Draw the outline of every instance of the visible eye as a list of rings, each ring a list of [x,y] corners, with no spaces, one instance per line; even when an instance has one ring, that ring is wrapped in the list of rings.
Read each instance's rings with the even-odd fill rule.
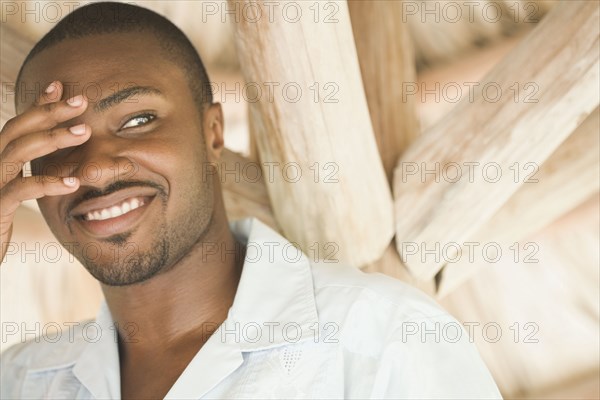
[[[145,125],[149,123],[154,120],[156,116],[152,114],[141,114],[133,117],[126,122],[121,128],[122,129],[131,128]]]

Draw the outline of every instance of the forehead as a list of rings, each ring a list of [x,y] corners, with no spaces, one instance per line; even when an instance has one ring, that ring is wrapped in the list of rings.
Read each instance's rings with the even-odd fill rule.
[[[112,33],[65,40],[50,47],[37,54],[24,68],[19,87],[19,95],[17,101],[18,109],[22,110],[35,101],[35,93],[40,93],[46,85],[55,80],[61,81],[65,87],[64,99],[82,93],[92,102],[131,85],[156,87],[166,94],[170,92],[186,94],[189,90],[183,71],[170,61],[153,34],[149,33]]]

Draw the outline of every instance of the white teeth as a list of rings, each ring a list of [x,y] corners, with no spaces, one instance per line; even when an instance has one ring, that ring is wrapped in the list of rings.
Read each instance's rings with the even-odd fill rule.
[[[116,206],[114,206],[110,208],[110,212],[112,218],[117,217],[123,214],[120,207]]]
[[[137,198],[133,198],[133,199],[126,201],[119,205],[112,206],[104,209],[91,211],[86,214],[84,218],[89,221],[92,220],[106,220],[106,219],[118,217],[144,205],[143,201]]]

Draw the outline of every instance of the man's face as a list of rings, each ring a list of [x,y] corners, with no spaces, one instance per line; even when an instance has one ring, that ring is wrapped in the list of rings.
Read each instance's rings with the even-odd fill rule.
[[[90,104],[81,116],[58,125],[68,127],[83,123],[91,127],[91,138],[80,146],[66,148],[32,162],[34,175],[75,176],[81,180],[81,187],[74,193],[63,196],[48,196],[37,200],[43,215],[55,236],[100,281],[109,285],[125,285],[142,281],[170,267],[182,258],[200,240],[210,225],[214,207],[214,185],[207,172],[207,163],[213,155],[208,152],[202,132],[206,119],[201,117],[182,70],[166,59],[153,35],[136,33],[104,35],[65,41],[37,55],[27,66],[22,76],[23,84],[28,88],[58,80],[65,85],[63,99],[84,93]],[[18,111],[23,112],[32,101],[18,103]],[[140,88],[126,93],[122,89]]]

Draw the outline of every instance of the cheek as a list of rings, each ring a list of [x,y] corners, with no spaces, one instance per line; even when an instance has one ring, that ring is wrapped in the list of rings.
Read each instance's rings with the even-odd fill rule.
[[[158,144],[154,152],[157,156],[156,160],[160,160],[158,165],[172,184],[189,184],[189,179],[201,179],[201,172],[206,169],[208,163],[205,144],[204,140],[199,132],[190,131],[183,134],[177,134],[168,142],[164,141]]]
[[[66,176],[70,174],[74,168],[73,167],[73,163],[68,163],[68,156],[73,153],[75,148],[68,147],[70,148],[60,149],[42,157],[40,157],[31,161],[31,169],[32,175],[37,176],[45,175],[50,176]]]
[[[206,182],[214,173],[207,162],[204,142],[198,137],[192,138],[190,134],[180,136],[171,130],[171,138],[167,139],[162,138],[137,144],[135,153],[130,152],[131,159],[138,164],[137,173],[130,178],[148,179],[164,186],[169,196],[167,213],[178,213],[180,208],[186,208],[185,204],[199,200],[199,195],[206,190]]]
[[[59,208],[59,200],[60,196],[52,196],[48,197],[44,197],[37,200],[38,205],[43,216],[46,222],[50,229],[53,233],[60,241],[64,237],[67,230],[65,222],[61,220],[59,216],[57,211]]]
[[[57,202],[51,197],[46,196],[38,199],[37,202],[40,209],[40,210],[45,218],[54,216],[56,213],[51,212],[52,208],[57,205],[55,203]]]

